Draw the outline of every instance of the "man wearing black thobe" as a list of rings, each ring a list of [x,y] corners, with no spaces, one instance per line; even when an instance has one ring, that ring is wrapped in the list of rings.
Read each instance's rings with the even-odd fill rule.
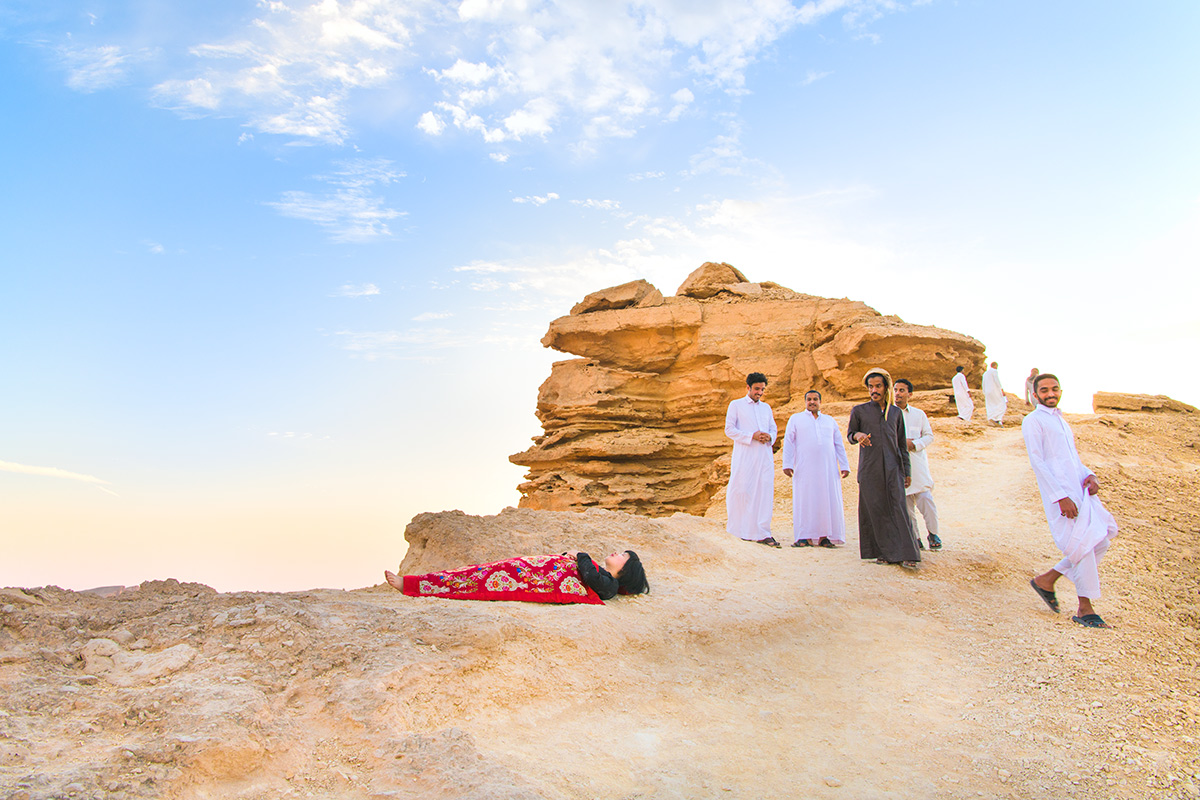
[[[877,563],[899,564],[907,569],[916,569],[920,558],[917,542],[906,507],[905,490],[909,484],[911,472],[902,412],[894,405],[890,375],[880,367],[867,371],[864,380],[871,400],[852,409],[847,432],[848,441],[860,447],[857,479],[859,484],[858,514],[860,555],[862,559],[876,559]]]

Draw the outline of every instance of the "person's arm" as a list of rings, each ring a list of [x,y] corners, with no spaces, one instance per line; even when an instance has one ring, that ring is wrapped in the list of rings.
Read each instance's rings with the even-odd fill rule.
[[[836,459],[838,464],[841,477],[847,477],[849,473],[849,466],[847,454],[841,439],[840,433],[835,422],[832,426],[833,439]]]
[[[907,440],[906,431],[903,413],[897,407],[896,412],[896,418],[897,448],[899,453],[903,471],[905,488],[909,487],[911,480],[911,463],[909,453],[906,446]]]
[[[929,421],[927,415],[922,415],[921,421],[916,430],[912,431],[915,435],[912,439],[914,446],[914,450],[918,452],[926,448],[934,440],[934,435]]]
[[[857,407],[852,409],[848,425],[847,434],[847,440],[854,445],[858,443],[856,435],[863,432],[861,429],[861,421],[860,421]]]
[[[743,430],[738,427],[739,418],[737,400],[729,405],[727,412],[725,426],[725,435],[736,443],[746,445],[751,445],[754,441],[753,437],[756,430],[747,431]]]
[[[618,593],[619,585],[617,579],[613,577],[605,570],[599,568],[586,552],[578,552],[575,557],[580,579],[584,584],[595,591],[602,601],[615,597]]]
[[[1036,411],[1026,417],[1022,425],[1022,431],[1031,465],[1041,490],[1059,503],[1063,500],[1068,500],[1072,506],[1074,505],[1065,486],[1060,482],[1047,462],[1045,447],[1047,434]]]
[[[796,465],[794,464],[795,452],[796,426],[794,421],[796,415],[793,415],[786,424],[781,454],[781,464],[784,474],[788,477],[792,477]]]

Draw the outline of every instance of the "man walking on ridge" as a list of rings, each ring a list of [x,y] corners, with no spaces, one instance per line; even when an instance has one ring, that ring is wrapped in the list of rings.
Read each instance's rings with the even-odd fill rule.
[[[849,475],[849,465],[839,428],[833,418],[820,412],[821,392],[810,390],[804,394],[806,411],[792,415],[786,426],[782,449],[783,474],[793,479],[793,517],[794,547],[817,546],[832,548],[845,542],[844,504],[840,481]]]
[[[849,442],[859,445],[859,464],[857,476],[860,491],[858,509],[861,559],[875,558],[876,563],[898,564],[907,569],[916,569],[921,559],[905,499],[905,490],[911,483],[909,458],[902,412],[895,406],[889,373],[881,368],[873,368],[866,373],[864,381],[869,391],[870,401],[856,406],[851,411],[847,435]]]
[[[997,362],[993,361],[985,372],[982,381],[982,387],[985,398],[986,415],[989,422],[993,422],[998,426],[1003,426],[1003,418],[1008,402],[1000,381]]]
[[[730,478],[726,489],[727,531],[742,539],[780,548],[770,532],[773,511],[774,463],[772,446],[778,434],[771,407],[761,400],[768,384],[764,374],[755,372],[747,375],[747,395],[730,403],[726,414],[725,435],[734,441]]]
[[[955,375],[952,380],[952,384],[958,416],[965,421],[969,421],[973,415],[974,403],[970,396],[968,384],[962,366],[957,366]]]
[[[1064,575],[1074,584],[1078,598],[1078,612],[1071,620],[1087,627],[1111,628],[1095,611],[1091,601],[1100,598],[1099,563],[1117,532],[1116,522],[1097,497],[1099,484],[1094,473],[1083,465],[1077,453],[1073,433],[1057,406],[1061,397],[1061,389],[1056,375],[1045,373],[1037,376],[1034,384],[1038,405],[1023,421],[1022,430],[1032,468],[1035,474],[1053,539],[1065,557],[1052,568],[1029,581],[1033,589],[1056,614],[1060,610],[1054,589],[1056,580]]]

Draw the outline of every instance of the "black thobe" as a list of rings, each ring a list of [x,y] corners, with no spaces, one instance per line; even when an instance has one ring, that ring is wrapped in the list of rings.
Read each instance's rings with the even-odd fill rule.
[[[863,433],[871,435],[871,447],[860,446],[857,479],[859,486],[858,516],[860,555],[863,559],[883,559],[891,563],[921,560],[915,535],[907,509],[904,481],[911,473],[903,414],[894,404],[888,407],[887,421],[878,403],[868,402],[852,408],[847,433],[848,440],[854,444],[855,433]]]

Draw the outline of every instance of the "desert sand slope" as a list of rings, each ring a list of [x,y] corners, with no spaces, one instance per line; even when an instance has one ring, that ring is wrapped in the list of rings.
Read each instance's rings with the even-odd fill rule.
[[[1200,424],[1184,417],[1108,413],[1073,419],[1084,458],[1097,472],[1122,530],[1102,568],[1106,594],[1097,606],[1117,629],[1089,631],[1050,613],[1026,585],[1030,574],[1056,560],[1019,432],[936,418],[932,461],[947,550],[929,555],[917,575],[857,559],[853,476],[846,483],[851,545],[840,550],[770,549],[728,538],[718,517],[647,519],[610,511],[566,512],[507,511],[494,518],[423,514],[410,527],[409,569],[424,571],[481,559],[582,547],[597,554],[632,546],[649,565],[653,595],[615,600],[603,607],[459,602],[408,598],[385,586],[347,592],[221,595],[197,584],[154,582],[111,599],[53,589],[3,590],[0,606],[0,798],[687,798],[1184,798],[1198,795],[1197,675]],[[790,540],[789,496],[779,481],[778,538]],[[1059,593],[1066,610],[1075,600],[1065,581]]]

